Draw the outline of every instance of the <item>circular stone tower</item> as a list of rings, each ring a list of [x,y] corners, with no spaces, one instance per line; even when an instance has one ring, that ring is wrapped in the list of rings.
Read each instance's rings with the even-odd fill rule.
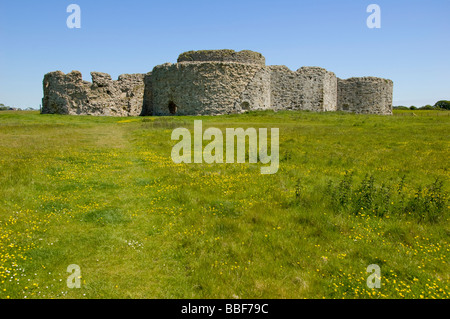
[[[388,79],[373,77],[355,77],[344,80],[338,78],[337,93],[337,109],[340,111],[347,111],[357,113],[391,115],[392,111],[393,85],[393,81]]]
[[[152,115],[214,115],[236,113],[254,109],[270,109],[270,74],[265,65],[265,58],[259,53],[247,50],[238,52],[231,50],[205,50],[201,51],[191,51],[180,54],[176,64],[168,63],[156,66],[151,73],[152,95]]]

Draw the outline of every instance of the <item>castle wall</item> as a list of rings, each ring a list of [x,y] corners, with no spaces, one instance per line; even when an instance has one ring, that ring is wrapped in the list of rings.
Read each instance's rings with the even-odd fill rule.
[[[280,110],[299,110],[322,111],[332,111],[336,110],[337,100],[336,96],[337,84],[337,80],[335,74],[322,68],[314,67],[302,67],[296,71],[292,71],[285,66],[270,66],[271,74],[271,104],[273,109]]]
[[[337,111],[337,86],[338,84],[336,75],[332,72],[327,71],[324,76],[323,81],[323,107],[322,111]]]
[[[253,110],[262,110],[271,109],[271,70],[267,67],[263,67],[257,71],[244,90],[241,94],[239,98],[235,103],[235,109],[240,111]]]
[[[351,78],[344,80],[338,79],[337,99],[338,103],[337,109],[340,111],[347,111],[356,113],[360,113],[390,115],[392,114],[393,82],[391,80],[373,77],[361,77],[357,78]]]
[[[71,114],[72,110],[77,108],[78,103],[74,103],[73,100],[82,101],[87,101],[88,99],[87,93],[85,87],[88,84],[82,80],[81,72],[73,71],[67,75],[60,71],[47,73],[44,77],[43,84],[44,96],[42,102],[42,113],[47,114]]]
[[[261,66],[265,66],[265,60],[264,56],[260,53],[248,50],[244,50],[237,52],[233,50],[226,50],[209,50],[191,51],[185,52],[179,55],[177,62],[233,62],[247,64],[256,64]]]
[[[253,80],[255,76],[264,67],[254,64],[246,64],[231,62],[182,62],[174,64],[167,63],[155,67],[152,72],[153,110],[153,115],[212,115],[238,113],[247,109],[246,104],[239,103],[241,95],[249,101],[255,101],[260,98],[252,95],[251,91],[256,95],[259,89],[264,90],[262,84],[258,86]],[[253,82],[253,87],[249,86]]]
[[[152,78],[152,73],[150,72],[144,76],[144,87],[143,106],[142,111],[140,115],[144,116],[148,116],[153,114],[153,99]]]
[[[123,74],[119,76],[118,80],[114,81],[109,74],[97,72],[91,72],[92,82],[83,81],[81,73],[76,71],[66,74],[60,71],[47,73],[43,79],[44,97],[42,103],[42,113],[47,113],[79,115],[133,116],[141,115],[143,107],[144,93],[144,74]]]
[[[66,74],[59,71],[46,74],[43,81],[44,93],[42,113],[103,115],[114,116],[159,115],[213,115],[239,113],[250,110],[289,110],[332,111],[340,110],[358,113],[392,114],[393,81],[374,77],[351,78],[346,80],[338,79],[334,73],[318,67],[303,67],[294,72],[285,66],[265,66],[265,58],[259,53],[246,50],[237,52],[230,50],[204,50],[181,53],[176,64],[168,63],[156,66],[153,71],[146,74],[124,74],[114,81],[108,73],[92,72],[92,83],[83,80],[80,72],[76,71]]]

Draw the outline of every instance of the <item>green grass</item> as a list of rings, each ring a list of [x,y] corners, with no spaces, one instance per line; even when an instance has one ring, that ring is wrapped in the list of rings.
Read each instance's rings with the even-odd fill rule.
[[[209,117],[136,117],[128,118],[40,115],[35,112],[0,112],[0,298],[449,298],[449,137],[450,112],[428,111],[395,111],[393,116],[292,112],[251,112],[246,114]],[[278,127],[280,131],[280,170],[274,175],[260,175],[260,164],[174,164],[170,158],[172,130],[177,127],[192,127],[194,119],[203,119],[203,129],[210,127]],[[381,289],[369,289],[365,283],[369,275],[365,270],[370,263],[381,266]],[[67,266],[77,264],[81,269],[81,289],[67,289]]]

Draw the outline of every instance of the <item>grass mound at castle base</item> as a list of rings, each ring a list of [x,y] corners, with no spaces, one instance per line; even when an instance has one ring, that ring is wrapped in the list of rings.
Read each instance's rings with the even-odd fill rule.
[[[125,118],[51,115],[40,115],[35,112],[0,112],[0,119],[0,280],[0,298],[342,298],[449,298],[449,230],[448,173],[450,112],[424,111],[394,111],[394,116],[361,115],[337,113],[281,112],[253,112],[248,114],[212,117],[133,117]],[[194,119],[203,119],[203,127],[278,127],[280,131],[280,170],[274,175],[260,175],[260,164],[174,164],[170,158],[172,130],[177,127],[192,127]],[[381,267],[381,289],[369,289],[365,283],[369,275],[365,269],[373,263]],[[81,289],[67,289],[67,266],[77,263],[81,270]]]

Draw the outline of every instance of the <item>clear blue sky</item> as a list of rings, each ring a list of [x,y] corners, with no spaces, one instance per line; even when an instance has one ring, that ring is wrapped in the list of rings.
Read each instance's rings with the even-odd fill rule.
[[[312,0],[308,1],[264,0],[237,0],[142,1],[134,0],[122,1],[86,0],[0,1],[0,102],[10,106],[38,108],[42,97],[42,80],[45,73],[56,70],[67,72],[78,70],[82,72],[84,80],[90,81],[90,71],[109,72],[114,79],[123,73],[147,73],[156,65],[167,62],[175,62],[180,53],[188,50],[215,49],[253,50],[263,53],[268,65],[285,65],[294,71],[302,66],[320,66],[334,72],[341,78],[356,76],[377,76],[394,80],[394,105],[418,105],[432,104],[441,99],[450,99],[450,0],[369,0]],[[71,2],[81,6],[81,29],[70,29],[66,27],[67,7]],[[381,29],[369,29],[366,24],[368,4],[377,3],[381,8]]]

